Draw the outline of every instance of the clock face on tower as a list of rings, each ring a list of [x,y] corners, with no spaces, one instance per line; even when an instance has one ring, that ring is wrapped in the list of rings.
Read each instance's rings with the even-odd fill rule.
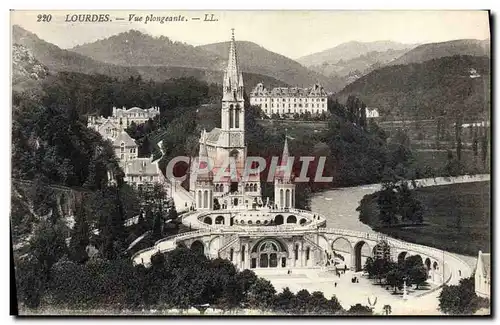
[[[230,134],[230,146],[235,147],[240,147],[242,146],[241,141],[242,143],[242,138],[241,134],[237,133],[232,133],[234,134]]]

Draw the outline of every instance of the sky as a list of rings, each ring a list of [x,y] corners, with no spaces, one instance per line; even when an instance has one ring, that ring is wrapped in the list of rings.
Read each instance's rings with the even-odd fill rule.
[[[467,38],[484,40],[489,37],[489,19],[487,11],[111,11],[11,11],[11,24],[16,24],[36,34],[41,38],[62,48],[67,48],[105,38],[131,29],[135,29],[156,36],[164,35],[175,41],[179,41],[194,45],[200,45],[230,40],[231,28],[235,29],[235,39],[255,42],[269,50],[294,59],[313,53],[328,49],[345,42],[354,41],[366,42],[384,40],[390,40],[408,44],[438,42]],[[81,14],[109,14],[110,22],[67,22],[65,17]],[[184,16],[186,21],[161,23],[157,21],[145,23],[145,19],[152,16],[157,17],[173,17]],[[129,22],[129,13],[144,17],[142,22]],[[52,15],[50,22],[37,21],[40,14]],[[217,21],[203,21],[206,14],[212,15]],[[121,22],[115,18],[125,18]],[[197,21],[192,18],[202,18]]]

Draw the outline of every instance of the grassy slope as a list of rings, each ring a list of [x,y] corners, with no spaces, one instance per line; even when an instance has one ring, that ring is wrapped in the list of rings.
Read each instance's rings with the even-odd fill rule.
[[[476,182],[463,184],[446,185],[422,188],[416,190],[417,198],[422,201],[425,208],[424,223],[427,225],[401,228],[391,227],[378,228],[377,230],[393,237],[416,243],[430,246],[461,254],[476,256],[478,251],[490,252],[491,248],[490,225],[490,182]],[[375,228],[378,217],[378,209],[376,201],[376,194],[368,196],[370,200],[364,200],[361,207],[370,217],[369,225]],[[461,228],[457,224],[457,218],[461,214]]]

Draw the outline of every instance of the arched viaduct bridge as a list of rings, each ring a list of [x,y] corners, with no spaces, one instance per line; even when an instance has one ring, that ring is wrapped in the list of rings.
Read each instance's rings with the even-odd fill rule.
[[[281,268],[324,268],[340,262],[341,267],[346,267],[355,271],[361,271],[367,257],[377,254],[376,247],[383,241],[388,245],[391,258],[396,261],[414,255],[420,255],[429,273],[429,280],[440,283],[445,282],[456,283],[462,277],[469,277],[472,272],[468,264],[452,254],[433,248],[367,233],[333,228],[324,228],[325,218],[313,212],[293,209],[286,211],[273,211],[261,212],[263,216],[275,218],[282,214],[286,220],[291,215],[297,215],[296,222],[279,225],[252,225],[230,222],[231,218],[242,218],[248,211],[238,213],[233,211],[233,216],[225,215],[223,210],[204,212],[192,211],[182,217],[183,222],[198,230],[169,237],[157,241],[154,246],[137,252],[132,258],[134,263],[149,266],[151,258],[154,254],[168,252],[180,245],[202,252],[209,258],[228,258],[238,269]],[[222,216],[217,224],[213,222],[218,216]],[[303,217],[308,222],[299,223]],[[212,222],[207,224],[209,216]]]

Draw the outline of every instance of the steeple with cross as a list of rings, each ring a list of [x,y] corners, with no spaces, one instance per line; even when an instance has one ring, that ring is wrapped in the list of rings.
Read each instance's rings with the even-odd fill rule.
[[[242,72],[240,70],[238,63],[236,44],[233,27],[229,47],[229,53],[227,66],[224,72],[223,85],[223,93],[221,119],[221,128],[224,133],[225,143],[226,147],[244,147],[244,133],[245,129],[244,120],[244,88]]]

